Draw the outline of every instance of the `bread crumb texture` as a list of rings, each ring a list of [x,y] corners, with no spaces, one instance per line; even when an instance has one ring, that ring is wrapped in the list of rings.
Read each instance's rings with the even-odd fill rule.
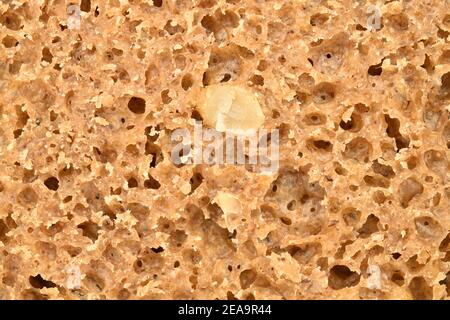
[[[40,0],[3,0],[0,4],[0,299],[450,299],[450,186],[449,182],[450,136],[450,2],[446,0],[375,1],[325,0],[298,1],[252,0],[92,0],[72,1]],[[173,164],[171,133],[180,127],[193,132],[196,119],[218,131],[262,128],[280,131],[279,171],[261,175],[257,165]]]

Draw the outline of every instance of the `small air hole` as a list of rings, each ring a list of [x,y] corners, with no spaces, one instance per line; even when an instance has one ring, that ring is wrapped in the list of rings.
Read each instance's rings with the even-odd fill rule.
[[[295,210],[296,206],[296,202],[297,201],[293,200],[291,201],[287,204],[287,208],[290,212],[291,211]]]

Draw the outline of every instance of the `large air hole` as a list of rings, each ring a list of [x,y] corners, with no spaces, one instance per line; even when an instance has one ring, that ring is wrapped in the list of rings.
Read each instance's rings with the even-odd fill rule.
[[[333,148],[333,146],[331,143],[331,142],[324,140],[313,140],[308,142],[310,145],[314,150],[319,151],[331,152]]]
[[[367,218],[365,223],[363,225],[358,231],[359,237],[365,239],[363,238],[367,238],[372,234],[379,231],[378,222],[379,224],[379,218],[372,214],[370,214]]]
[[[149,141],[147,141],[145,147],[145,155],[151,155],[152,157],[151,161],[150,162],[150,168],[155,168],[162,160],[163,162],[163,155],[161,149],[158,145],[153,143]]]
[[[336,88],[334,84],[327,82],[323,82],[321,83],[320,83],[315,87],[313,91],[314,101],[318,104],[324,104],[333,101],[335,97],[336,93]]]
[[[354,111],[351,115],[351,118],[347,121],[341,120],[340,124],[339,124],[342,129],[345,130],[353,132],[357,132],[361,129],[363,125],[363,121],[361,116],[359,113],[355,112]]]
[[[36,276],[30,276],[29,278],[29,282],[33,288],[41,289],[44,288],[52,288],[56,287],[56,284],[51,281],[48,281],[42,278],[43,277],[39,274]]]
[[[93,241],[91,242],[95,242],[98,238],[98,232],[100,228],[99,229],[98,225],[90,221],[86,221],[86,222],[79,224],[77,227],[81,229],[82,231],[83,236],[87,237]]]
[[[183,89],[184,90],[186,91],[190,89],[193,85],[193,79],[192,75],[188,74],[184,75],[181,81],[181,85]]]
[[[13,36],[7,35],[3,38],[2,43],[6,48],[11,48],[18,45],[19,43]]]
[[[345,151],[344,149],[343,155],[345,158],[352,159],[356,160],[360,162],[368,162],[370,158],[372,151],[372,146],[370,142],[366,139],[361,137],[356,137],[346,144]]]
[[[399,186],[398,195],[399,193],[400,202],[403,208],[407,208],[409,204],[412,199],[422,194],[424,189],[422,184],[414,178],[413,177],[409,177],[400,184]]]
[[[130,111],[136,114],[143,114],[145,113],[146,103],[144,99],[136,97],[132,97],[129,101],[128,103],[128,107]]]
[[[256,279],[257,275],[257,274],[254,270],[250,269],[248,270],[246,270],[242,271],[239,277],[240,283],[242,289],[246,289],[250,287]]]
[[[371,76],[380,76],[382,73],[382,66],[383,62],[382,60],[379,64],[373,65],[368,68],[368,74]]]
[[[91,0],[82,0],[80,6],[80,10],[85,12],[89,12],[91,9]]]
[[[136,178],[132,177],[128,179],[127,183],[129,188],[137,188],[138,186],[138,180],[137,182]]]
[[[393,171],[392,167],[388,165],[384,165],[378,162],[378,160],[374,160],[372,164],[372,169],[374,172],[383,176],[390,179],[394,177],[395,176],[395,172]]]
[[[359,283],[360,279],[360,275],[356,272],[350,270],[347,266],[341,265],[336,265],[330,269],[328,279],[328,283],[329,287],[335,290],[339,290],[347,287],[351,287],[355,286]]]
[[[389,137],[394,138],[396,143],[397,149],[399,151],[403,148],[408,148],[409,144],[409,138],[402,136],[400,132],[400,123],[399,119],[395,118],[391,118],[388,114],[385,114],[385,120],[387,124],[387,129],[386,131]]]
[[[16,14],[7,10],[9,11],[3,12],[0,16],[0,23],[4,25],[7,28],[11,30],[18,31],[21,27],[21,21],[20,17]]]
[[[144,181],[144,187],[148,189],[154,189],[156,190],[160,188],[161,186],[161,184],[155,179],[150,175],[149,175],[148,179]]]
[[[59,186],[59,180],[55,177],[49,177],[44,181],[44,185],[49,189],[54,191],[58,190]]]
[[[408,287],[412,296],[413,300],[429,300],[433,299],[433,290],[432,288],[422,276],[416,276],[410,282]]]

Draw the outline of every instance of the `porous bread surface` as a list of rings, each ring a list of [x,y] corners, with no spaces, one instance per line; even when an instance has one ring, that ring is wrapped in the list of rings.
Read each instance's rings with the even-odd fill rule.
[[[450,291],[449,149],[450,145],[450,4],[448,0],[373,1],[155,0],[85,0],[79,1],[33,0],[2,0],[0,6],[0,299],[449,299]],[[264,115],[262,129],[280,129],[280,168],[274,174],[262,174],[256,165],[175,165],[171,160],[171,133],[179,127],[194,131],[194,120],[200,118],[206,88],[220,84],[240,87],[255,96]],[[81,5],[80,29],[68,27],[68,6]],[[367,25],[371,5],[379,7],[382,25],[374,29]]]

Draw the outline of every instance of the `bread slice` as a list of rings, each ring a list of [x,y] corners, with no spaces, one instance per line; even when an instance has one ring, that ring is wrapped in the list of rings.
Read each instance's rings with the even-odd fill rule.
[[[449,182],[450,136],[450,16],[448,0],[374,1],[148,0],[93,0],[71,1],[38,0],[0,2],[0,299],[442,299],[450,298],[450,186]],[[266,131],[262,138],[277,144],[244,144],[243,158],[221,163],[203,160],[210,156],[229,155],[236,148],[207,149],[212,142],[195,139],[195,123],[201,123],[203,132],[238,134],[240,130]],[[277,162],[276,170],[262,171],[263,160]],[[258,161],[250,163],[249,149],[258,148]],[[191,161],[202,151],[202,161]],[[275,158],[266,150],[279,150]],[[221,142],[236,140],[232,135]]]

